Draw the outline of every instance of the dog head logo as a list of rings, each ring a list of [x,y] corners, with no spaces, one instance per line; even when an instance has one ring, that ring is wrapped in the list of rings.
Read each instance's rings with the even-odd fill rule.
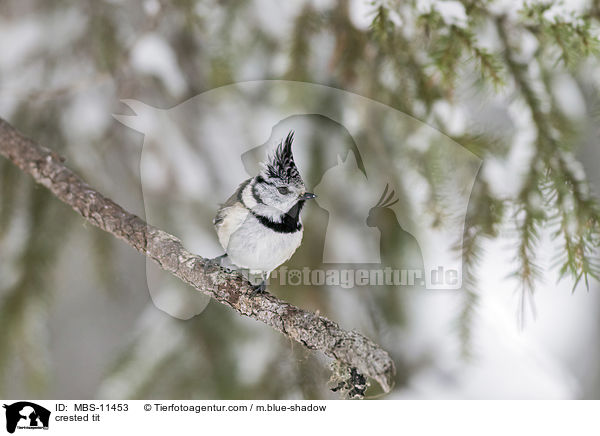
[[[30,402],[22,401],[8,405],[2,405],[6,410],[6,428],[9,433],[14,433],[17,428],[22,429],[48,429],[50,416],[51,412],[45,408]]]

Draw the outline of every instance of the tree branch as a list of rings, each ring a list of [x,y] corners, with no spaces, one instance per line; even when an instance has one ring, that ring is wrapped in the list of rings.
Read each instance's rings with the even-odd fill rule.
[[[371,377],[379,383],[385,392],[390,392],[395,372],[394,364],[388,353],[372,341],[355,331],[345,331],[334,322],[321,316],[298,308],[268,293],[251,296],[252,287],[239,273],[226,271],[217,266],[207,265],[207,259],[193,254],[186,250],[179,239],[149,224],[121,207],[95,190],[63,164],[64,159],[54,152],[40,146],[20,133],[0,117],[0,153],[33,178],[94,225],[124,241],[141,253],[152,259],[163,268],[201,292],[230,307],[239,313],[268,325],[311,350],[318,350],[337,361],[351,376],[347,385],[350,391],[364,392],[364,379],[361,374]]]

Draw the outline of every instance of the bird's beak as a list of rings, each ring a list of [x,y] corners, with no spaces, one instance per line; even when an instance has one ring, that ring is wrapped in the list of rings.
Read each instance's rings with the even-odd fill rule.
[[[306,200],[313,199],[317,197],[317,195],[313,193],[309,193],[307,192],[305,193],[298,198],[301,200]]]

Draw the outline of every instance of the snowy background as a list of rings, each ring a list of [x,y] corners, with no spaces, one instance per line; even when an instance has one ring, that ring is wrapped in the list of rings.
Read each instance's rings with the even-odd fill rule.
[[[349,204],[362,212],[374,204],[387,178],[393,178],[401,200],[394,210],[400,222],[413,223],[415,233],[432,231],[418,206],[428,192],[420,170],[431,147],[450,147],[464,133],[489,133],[511,145],[505,155],[465,161],[465,178],[472,172],[498,196],[514,196],[530,163],[535,129],[513,82],[498,90],[480,86],[478,75],[465,62],[452,96],[439,96],[430,104],[411,95],[415,83],[399,74],[391,63],[375,64],[376,50],[367,43],[374,5],[365,1],[220,2],[187,0],[175,6],[159,0],[56,2],[6,0],[0,6],[0,116],[36,140],[66,156],[68,165],[96,188],[133,213],[181,237],[187,247],[201,255],[216,256],[221,252],[210,224],[218,203],[227,197],[247,172],[240,155],[258,146],[272,147],[291,125],[300,136],[297,160],[306,180],[316,185],[328,164],[348,157],[348,147],[356,143],[371,169],[381,165],[382,177]],[[93,398],[338,398],[327,389],[328,362],[257,322],[239,317],[158,271],[133,250],[89,225],[2,160],[0,172],[0,396],[6,398],[88,399]],[[545,270],[532,299],[524,298],[519,281],[513,277],[515,235],[507,222],[495,239],[486,239],[478,273],[478,299],[467,325],[458,325],[466,300],[460,290],[412,290],[275,287],[271,292],[304,308],[319,311],[348,329],[357,329],[391,352],[399,372],[391,399],[557,399],[600,397],[598,283],[592,282],[589,291],[567,278],[560,281],[552,263],[557,246],[549,229],[542,230],[538,262]],[[553,69],[552,94],[581,136],[577,153],[593,190],[600,191],[597,112],[598,61],[592,58],[574,70]],[[322,206],[305,210],[305,242],[288,267],[320,266],[324,238],[327,221]],[[447,25],[466,26],[468,15],[461,1],[418,1],[411,7],[415,15],[437,10]],[[526,33],[518,36],[521,58],[539,88],[546,70],[534,58],[537,41]],[[586,2],[564,2],[545,12],[547,20],[568,16],[587,7]],[[491,1],[490,12],[517,20],[521,2]],[[400,12],[391,18],[409,41],[418,23]],[[364,241],[345,238],[330,250],[361,255]],[[498,46],[497,34],[478,28],[478,42],[491,50]],[[302,88],[278,88],[271,81],[315,84]],[[451,245],[457,229],[429,243]],[[251,82],[265,88],[245,93],[236,84]],[[335,198],[337,185],[331,184],[320,198]],[[287,118],[326,113],[328,120]],[[368,60],[353,54],[353,47],[363,47]],[[469,330],[468,344],[459,332]]]

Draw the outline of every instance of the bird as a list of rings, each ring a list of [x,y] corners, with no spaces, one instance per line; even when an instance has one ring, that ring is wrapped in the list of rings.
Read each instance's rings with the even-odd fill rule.
[[[249,272],[260,280],[259,284],[254,283],[253,295],[265,292],[266,282],[271,272],[290,258],[301,244],[304,231],[300,215],[306,201],[316,198],[316,194],[308,192],[294,160],[292,149],[294,134],[293,129],[278,145],[274,153],[263,163],[257,175],[242,182],[237,189],[218,210],[213,222],[220,244],[226,253],[212,260],[221,264],[227,258],[234,265]]]

